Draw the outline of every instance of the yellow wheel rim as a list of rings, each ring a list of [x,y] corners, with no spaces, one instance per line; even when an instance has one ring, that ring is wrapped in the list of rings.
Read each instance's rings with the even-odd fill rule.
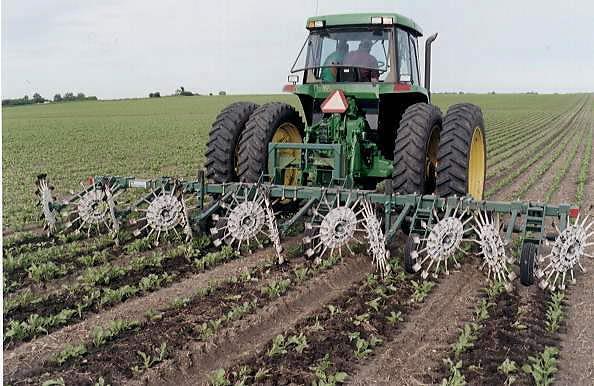
[[[272,138],[272,143],[302,143],[302,137],[298,128],[291,123],[284,123],[278,127]],[[298,169],[286,169],[285,172],[283,181],[284,185],[297,185],[299,173]],[[301,154],[299,149],[285,149],[279,151],[279,155],[285,159],[289,158],[300,159]]]
[[[483,200],[483,194],[486,168],[485,161],[485,147],[483,133],[481,127],[476,127],[473,132],[469,153],[468,172],[468,194],[477,200]]]

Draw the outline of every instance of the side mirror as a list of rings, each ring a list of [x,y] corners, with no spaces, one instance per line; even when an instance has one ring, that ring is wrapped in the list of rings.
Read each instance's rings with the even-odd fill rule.
[[[287,77],[288,83],[292,83],[294,85],[298,83],[299,81],[299,75],[288,75],[288,79]]]

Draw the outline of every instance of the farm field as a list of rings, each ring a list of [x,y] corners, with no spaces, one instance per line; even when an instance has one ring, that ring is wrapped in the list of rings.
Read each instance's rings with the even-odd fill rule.
[[[46,172],[59,193],[78,188],[79,181],[92,174],[134,175],[149,178],[166,175],[192,178],[202,165],[209,127],[222,107],[240,99],[262,103],[276,99],[298,105],[294,96],[252,96],[171,97],[156,99],[65,103],[3,109],[3,203],[4,383],[13,385],[230,384],[424,384],[491,384],[533,384],[540,376],[562,385],[587,385],[594,380],[594,302],[592,298],[594,260],[586,259],[582,264],[590,270],[565,292],[546,293],[536,286],[522,287],[517,280],[512,292],[488,281],[471,253],[459,268],[434,280],[404,273],[400,261],[404,242],[391,248],[391,273],[383,279],[376,274],[363,246],[355,246],[355,256],[325,260],[320,266],[304,259],[300,232],[283,241],[288,262],[278,265],[271,247],[241,256],[228,247],[216,248],[207,237],[196,237],[192,242],[156,246],[125,233],[118,246],[108,235],[86,238],[70,235],[50,240],[40,234],[34,187],[35,175]],[[583,213],[591,212],[594,201],[594,94],[542,95],[435,95],[432,100],[445,112],[450,105],[464,101],[479,105],[484,113],[487,132],[487,178],[484,195],[491,200],[524,200],[579,204]]]

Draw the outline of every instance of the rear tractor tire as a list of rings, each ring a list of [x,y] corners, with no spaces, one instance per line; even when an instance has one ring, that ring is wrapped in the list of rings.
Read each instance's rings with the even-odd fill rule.
[[[237,167],[238,157],[238,146],[247,121],[252,113],[257,109],[258,105],[248,102],[237,102],[228,106],[220,112],[210,130],[206,153],[206,176],[209,181],[216,183],[222,183],[238,181]]]
[[[486,139],[482,111],[478,106],[466,103],[451,105],[445,117],[439,147],[437,179],[437,194],[442,197],[446,197],[455,195],[460,196],[470,195],[476,200],[482,200],[486,175]]]
[[[239,181],[252,183],[258,181],[262,173],[266,174],[268,167],[268,143],[299,143],[303,142],[304,125],[297,111],[290,105],[278,102],[271,102],[263,105],[254,111],[247,122],[239,146]],[[286,171],[284,178],[284,185],[294,185],[298,183],[297,172]],[[282,150],[297,157],[301,156],[299,150]]]
[[[395,193],[404,194],[430,194],[434,192],[436,184],[436,174],[438,155],[438,149],[442,127],[442,114],[439,108],[433,105],[425,103],[417,103],[410,106],[405,110],[396,133],[393,162],[392,189]],[[404,219],[401,227],[404,233],[409,234],[410,228],[409,220]]]
[[[396,136],[394,149],[392,185],[393,191],[402,194],[429,194],[434,192],[436,181],[436,173],[438,149],[442,127],[442,114],[438,107],[425,103],[417,103],[408,107],[403,114]]]

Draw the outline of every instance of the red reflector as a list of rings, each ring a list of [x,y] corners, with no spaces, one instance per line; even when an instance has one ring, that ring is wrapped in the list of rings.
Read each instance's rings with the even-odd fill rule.
[[[89,176],[87,179],[87,184],[90,185],[94,185],[94,178],[93,176]]]
[[[410,91],[411,89],[412,88],[410,84],[408,84],[396,83],[394,86],[394,91]]]
[[[571,208],[569,211],[569,217],[573,218],[577,218],[577,217],[579,213],[579,208]]]
[[[344,113],[348,107],[348,103],[346,98],[342,90],[335,90],[322,102],[321,107],[322,112],[327,113]]]
[[[282,90],[283,92],[287,92],[291,93],[295,92],[296,88],[297,87],[293,84],[288,84],[284,85]]]

